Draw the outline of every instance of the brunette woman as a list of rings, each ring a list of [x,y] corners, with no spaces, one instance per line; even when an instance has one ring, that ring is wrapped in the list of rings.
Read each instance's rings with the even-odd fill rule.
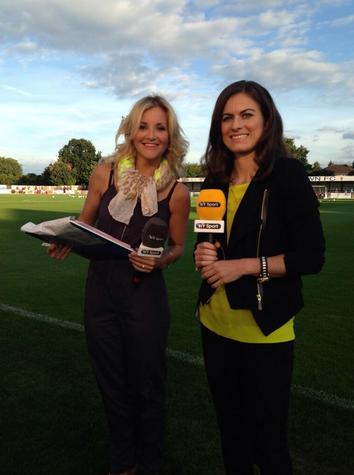
[[[206,370],[219,424],[226,475],[252,475],[255,464],[262,475],[292,475],[292,466],[287,443],[287,421],[293,363],[294,335],[294,318],[303,305],[301,275],[319,273],[324,262],[325,245],[318,209],[319,205],[303,166],[298,160],[288,158],[284,144],[282,120],[270,94],[264,87],[252,81],[238,81],[225,88],[218,97],[212,117],[208,144],[205,156],[206,179],[202,187],[222,190],[227,198],[227,211],[225,215],[225,231],[215,244],[203,241],[203,234],[199,235],[195,253],[195,262],[203,280],[199,295],[199,313]]]

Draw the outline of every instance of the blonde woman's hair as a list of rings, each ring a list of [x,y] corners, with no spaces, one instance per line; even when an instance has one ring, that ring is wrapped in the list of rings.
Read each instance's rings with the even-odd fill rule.
[[[139,100],[135,103],[127,116],[123,117],[115,137],[115,141],[116,145],[114,153],[103,160],[106,162],[111,162],[115,164],[115,171],[117,171],[117,165],[122,158],[127,156],[136,157],[136,150],[133,143],[134,138],[139,129],[144,112],[154,107],[158,107],[164,110],[167,116],[167,124],[169,139],[169,145],[163,157],[166,158],[173,173],[178,177],[182,168],[182,163],[188,149],[189,144],[185,137],[182,129],[179,124],[175,111],[166,99],[158,95],[153,95],[144,97]],[[124,141],[119,144],[119,140],[123,135]]]

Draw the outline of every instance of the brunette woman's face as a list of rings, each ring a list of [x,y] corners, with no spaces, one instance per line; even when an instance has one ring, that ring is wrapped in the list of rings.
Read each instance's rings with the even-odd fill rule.
[[[223,141],[226,147],[233,153],[235,157],[242,156],[249,156],[254,159],[255,152],[255,148],[263,133],[265,125],[264,119],[260,107],[257,102],[253,100],[250,96],[242,92],[234,95],[229,98],[225,105],[222,117],[221,126],[221,130]]]
[[[168,121],[166,111],[159,107],[153,107],[144,112],[141,119],[138,130],[133,140],[133,144],[137,153],[137,159],[159,162],[166,151],[169,144]]]

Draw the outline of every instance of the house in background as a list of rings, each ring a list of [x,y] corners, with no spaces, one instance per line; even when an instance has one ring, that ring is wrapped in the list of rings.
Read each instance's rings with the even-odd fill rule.
[[[341,176],[353,175],[354,173],[354,168],[351,166],[346,164],[340,165],[342,164],[333,164],[323,169],[327,172],[333,173],[334,176],[343,175]]]

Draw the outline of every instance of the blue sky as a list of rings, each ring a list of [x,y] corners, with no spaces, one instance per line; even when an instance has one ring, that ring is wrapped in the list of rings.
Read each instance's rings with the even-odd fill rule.
[[[330,160],[336,163],[352,163],[354,158],[354,4],[352,0],[305,1],[291,0],[196,0],[192,1],[176,0],[0,0],[0,156],[15,158],[22,164],[25,172],[41,173],[48,164],[56,160],[58,151],[72,138],[88,138],[103,155],[113,152],[115,133],[121,118],[138,98],[151,92],[164,94],[174,105],[191,147],[186,162],[198,162],[205,149],[211,114],[217,95],[228,83],[242,79],[257,80],[270,90],[283,118],[286,136],[294,138],[297,145],[303,145],[309,149],[309,162],[319,161],[324,167]]]

